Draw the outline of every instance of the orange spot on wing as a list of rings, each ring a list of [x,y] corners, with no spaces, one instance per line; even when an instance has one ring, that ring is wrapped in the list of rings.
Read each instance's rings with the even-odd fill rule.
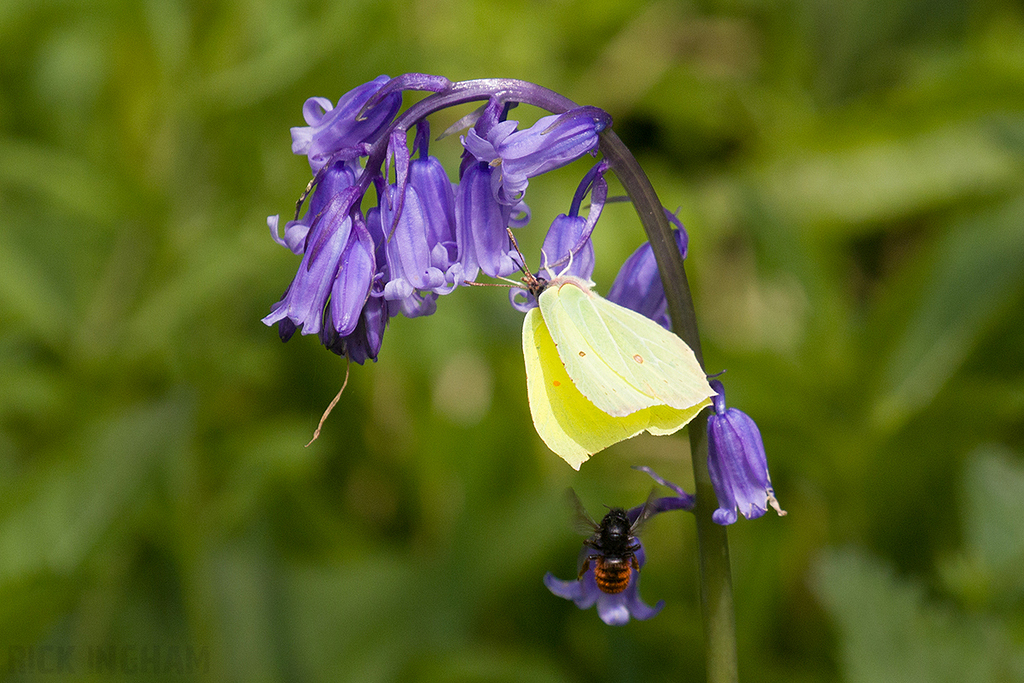
[[[644,360],[642,356],[636,353],[633,357],[634,361],[638,363],[639,364],[643,364]]]

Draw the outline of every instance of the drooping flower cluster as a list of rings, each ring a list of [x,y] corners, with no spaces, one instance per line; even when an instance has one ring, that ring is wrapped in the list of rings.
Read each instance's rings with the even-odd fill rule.
[[[334,107],[328,99],[314,97],[302,107],[307,126],[292,128],[293,152],[307,156],[313,172],[305,214],[287,222],[281,235],[278,215],[267,219],[274,240],[302,258],[296,277],[263,322],[278,325],[279,334],[286,342],[294,333],[317,334],[325,347],[358,363],[377,359],[388,319],[399,314],[414,317],[433,314],[438,297],[476,280],[480,273],[492,277],[507,276],[523,267],[506,230],[526,223],[530,212],[523,200],[530,179],[596,151],[599,133],[611,123],[608,114],[594,107],[573,107],[559,115],[546,116],[524,130],[506,116],[518,99],[496,96],[492,83],[474,87],[423,74],[409,74],[393,79],[383,75],[346,93]],[[488,102],[465,120],[473,126],[461,139],[464,150],[457,182],[452,182],[438,158],[429,155],[429,114],[446,107],[484,98]],[[437,94],[421,102],[400,115],[403,91],[426,90]],[[407,132],[416,128],[412,151],[407,144]],[[377,199],[364,208],[372,184]]]
[[[348,92],[334,105],[326,98],[312,97],[302,107],[306,126],[292,128],[292,152],[306,156],[313,175],[292,219],[281,228],[278,215],[267,218],[273,240],[302,258],[291,284],[263,321],[277,327],[284,342],[296,333],[317,335],[325,347],[360,364],[378,357],[389,318],[401,314],[409,318],[434,314],[439,298],[483,276],[501,278],[527,268],[509,229],[521,227],[531,219],[525,197],[531,179],[597,151],[600,134],[612,123],[608,114],[594,107],[581,107],[540,86],[507,79],[454,82],[427,74],[406,74],[397,78],[379,77]],[[547,573],[543,581],[551,591],[585,609],[596,605],[601,620],[613,625],[655,616],[664,605],[647,606],[639,597],[639,572],[647,558],[636,532],[646,517],[670,510],[694,510],[694,497],[645,468],[638,468],[675,492],[627,511],[618,508],[614,548],[592,537],[583,543],[578,580],[562,581]],[[720,525],[763,515],[769,505],[784,514],[774,497],[760,434],[750,417],[725,405],[724,388],[714,380],[714,413],[708,421],[709,471],[719,505],[712,518]],[[591,235],[608,200],[607,159],[589,168],[579,185],[568,211],[553,220],[542,246],[539,284],[565,275],[586,288],[596,264]],[[624,306],[670,330],[667,299],[651,244],[644,244],[624,263],[607,295],[618,316]],[[646,368],[634,378],[641,389],[686,383],[666,379],[646,345],[663,331],[629,313],[646,336],[626,332],[578,356],[603,360],[620,349],[620,342],[635,345],[623,358]],[[429,151],[431,113],[471,102],[485,103],[451,128],[463,130],[461,163],[454,176]],[[557,388],[594,383],[589,374],[546,383],[558,398],[546,407],[575,426],[566,438],[594,429],[594,421],[581,420],[581,408],[596,402]],[[687,256],[688,236],[676,216],[659,207],[652,192],[636,206],[650,232],[650,218],[664,210],[681,257]],[[556,112],[523,129],[508,113],[521,102]],[[537,307],[542,285],[512,291],[512,306],[524,311]],[[432,93],[402,112],[405,91]],[[640,428],[667,435],[666,416],[659,412],[659,420]],[[537,345],[537,363],[561,369],[566,363],[548,355],[542,363]],[[599,448],[638,432],[620,429]],[[702,367],[694,356],[692,371],[708,389]],[[696,415],[710,395],[704,392],[701,403],[687,403]],[[660,366],[681,367],[677,353]],[[653,229],[665,233],[660,218]]]

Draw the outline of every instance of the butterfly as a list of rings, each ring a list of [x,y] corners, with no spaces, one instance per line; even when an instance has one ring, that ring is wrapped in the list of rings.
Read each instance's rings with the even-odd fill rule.
[[[589,281],[565,275],[546,280],[529,277],[527,289],[537,297],[538,305],[527,312],[522,331],[529,403],[536,430],[547,446],[576,470],[595,452],[645,431],[659,436],[677,432],[710,403],[715,394],[692,350],[682,339],[645,316],[607,300],[593,291]]]

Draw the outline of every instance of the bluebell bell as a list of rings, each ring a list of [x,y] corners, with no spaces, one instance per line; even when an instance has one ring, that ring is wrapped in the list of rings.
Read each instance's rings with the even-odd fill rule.
[[[726,525],[734,523],[738,518],[738,513],[750,520],[764,515],[769,505],[781,515],[787,514],[779,506],[772,487],[763,442],[757,425],[748,415],[734,408],[726,408],[724,388],[721,382],[714,378],[709,384],[718,394],[713,398],[714,412],[709,418],[707,426],[708,440],[708,468],[719,506],[712,516],[716,523]]]
[[[397,153],[402,156],[395,163],[401,167],[399,182],[388,186],[381,204],[381,217],[386,230],[386,258],[389,270],[389,277],[384,289],[384,296],[390,300],[408,299],[416,290],[446,295],[462,283],[463,265],[459,262],[456,236],[455,203],[452,185],[439,161],[428,154],[429,127],[425,123],[418,127],[416,142],[419,157],[406,163],[404,147]]]
[[[401,92],[391,92],[367,111],[362,111],[368,100],[391,80],[387,75],[382,75],[350,91],[340,98],[336,107],[327,98],[315,97],[307,99],[303,107],[303,116],[308,126],[291,128],[293,153],[307,155],[312,169],[315,173],[330,160],[349,160],[365,155],[367,145],[390,123],[401,106]]]
[[[409,185],[415,189],[420,199],[427,230],[426,241],[430,251],[429,262],[431,267],[436,268],[444,274],[443,284],[433,290],[439,294],[447,294],[463,282],[462,267],[458,260],[458,250],[456,226],[454,190],[452,182],[438,159],[427,154],[427,141],[429,137],[429,126],[423,125],[417,135],[420,156],[411,162],[409,172]]]
[[[330,199],[355,184],[361,169],[356,161],[336,162],[319,174],[319,180],[309,199],[307,210],[302,218],[288,221],[285,226],[284,235],[280,235],[278,215],[268,217],[267,221],[272,238],[275,242],[297,254],[302,254],[305,250],[308,233],[313,223],[325,209]]]
[[[544,584],[554,595],[574,601],[577,607],[584,610],[596,605],[599,617],[608,625],[625,625],[630,619],[645,620],[656,616],[665,605],[663,600],[652,607],[643,602],[639,596],[639,576],[635,571],[626,590],[619,593],[609,594],[600,590],[595,579],[595,567],[593,564],[579,580],[560,580],[549,572],[544,577]],[[641,547],[635,554],[641,569],[646,562],[646,554],[641,542]],[[586,557],[594,551],[584,545],[578,561],[580,566]]]
[[[543,117],[526,130],[518,130],[518,122],[505,120],[488,125],[486,112],[476,127],[461,139],[465,148],[478,160],[497,170],[491,178],[494,199],[503,204],[514,205],[523,198],[529,179],[565,165],[596,149],[599,141],[598,134],[611,123],[608,113],[594,107],[578,107],[563,114]]]
[[[541,269],[547,278],[566,275],[590,281],[595,263],[593,243],[590,237],[601,215],[607,196],[607,183],[603,177],[609,165],[603,160],[589,171],[578,186],[568,213],[555,218],[545,237],[542,249],[542,260]],[[591,196],[590,208],[586,217],[578,215],[582,204],[588,192]]]
[[[351,184],[351,171],[342,164],[334,164],[326,173],[311,199],[311,208],[308,215],[319,209],[312,219],[306,235],[300,240],[298,230],[292,233],[291,240],[297,248],[300,244],[303,257],[295,277],[281,301],[272,306],[270,314],[262,320],[269,325],[287,319],[305,334],[315,334],[320,332],[325,307],[336,285],[343,253],[359,248],[361,236],[353,233],[352,207],[346,197]],[[369,289],[369,281],[362,277],[358,283],[365,286],[365,290],[348,293],[348,297],[365,298]],[[286,231],[286,240],[277,240],[292,249]]]
[[[332,324],[328,313],[327,322],[322,329],[320,335],[321,343],[332,352],[345,357],[358,364],[363,364],[367,359],[376,361],[381,346],[389,314],[387,301],[381,297],[369,297],[361,310],[355,328],[349,335],[340,336]]]
[[[595,265],[594,250],[591,235],[601,214],[607,198],[607,182],[603,177],[609,166],[605,160],[593,167],[584,177],[576,191],[568,214],[561,214],[555,218],[546,234],[541,251],[541,262],[539,272],[542,277],[549,279],[559,276],[573,276],[589,282]],[[515,289],[510,292],[510,300],[516,309],[524,312],[537,305],[536,300],[521,289]],[[588,194],[592,196],[587,216],[579,216],[582,203]]]
[[[382,222],[391,228],[386,247],[387,262],[390,270],[390,278],[384,289],[385,297],[394,300],[408,297],[416,290],[433,290],[444,285],[444,272],[431,264],[431,246],[427,243],[430,236],[425,203],[421,202],[415,187],[411,184],[406,186],[401,214],[396,217],[393,211],[386,210],[388,202],[382,202]],[[396,202],[394,186],[388,186],[390,201]]]
[[[631,619],[644,620],[655,617],[665,605],[664,600],[651,607],[639,598],[639,572],[631,572],[628,586],[620,593],[607,593],[601,590],[595,577],[596,563],[592,562],[578,580],[560,580],[548,571],[544,577],[544,584],[554,595],[574,601],[579,609],[588,609],[596,604],[599,617],[608,625],[624,625]],[[673,510],[694,510],[695,498],[680,487],[662,478],[648,467],[634,467],[633,469],[647,473],[658,483],[672,489],[676,496],[654,497],[653,492],[645,504],[631,508],[626,514],[631,526],[643,515],[647,518],[656,514]],[[578,558],[577,567],[582,569],[584,561],[596,552],[592,545],[584,544]],[[639,548],[635,553],[638,565],[642,569],[646,562],[646,553],[640,538],[635,538]]]
[[[649,242],[645,242],[624,262],[610,288],[606,299],[642,314],[658,323],[667,329],[671,329],[671,323],[667,310],[667,303],[660,273]],[[681,255],[685,258],[687,251],[688,240],[686,232],[671,213],[665,213],[678,227],[673,233]]]
[[[465,170],[456,191],[456,222],[459,260],[465,281],[474,281],[480,271],[491,277],[504,277],[518,270],[520,265],[510,243],[506,229],[509,225],[513,214],[513,206],[500,203],[494,199],[491,189],[491,178],[496,171],[485,162],[471,163]]]

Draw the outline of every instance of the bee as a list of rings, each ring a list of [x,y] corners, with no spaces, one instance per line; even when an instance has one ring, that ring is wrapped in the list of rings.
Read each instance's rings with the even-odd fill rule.
[[[581,532],[592,534],[583,542],[585,547],[593,551],[585,554],[577,579],[582,579],[593,561],[595,579],[598,587],[603,593],[613,594],[622,593],[629,585],[633,572],[639,573],[640,567],[635,553],[641,548],[637,535],[642,525],[653,512],[654,489],[632,524],[626,509],[611,507],[599,524],[587,513],[576,493],[570,488],[567,494],[575,512],[576,526]]]

